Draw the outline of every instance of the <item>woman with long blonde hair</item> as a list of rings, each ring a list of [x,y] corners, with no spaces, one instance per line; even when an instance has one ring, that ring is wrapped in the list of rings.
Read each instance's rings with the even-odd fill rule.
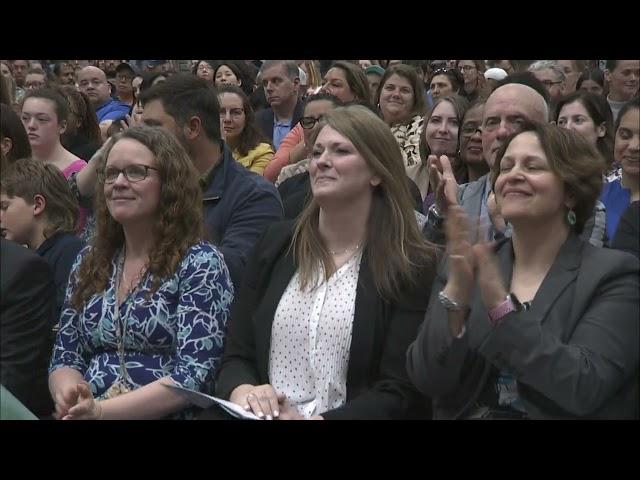
[[[405,371],[405,351],[414,337],[427,305],[426,299],[434,271],[434,250],[423,238],[417,224],[406,180],[400,148],[385,123],[366,107],[350,106],[327,111],[315,137],[309,167],[312,200],[296,222],[281,222],[268,228],[248,261],[245,279],[232,319],[217,386],[217,394],[265,419],[396,419],[427,415],[424,401],[410,385]]]

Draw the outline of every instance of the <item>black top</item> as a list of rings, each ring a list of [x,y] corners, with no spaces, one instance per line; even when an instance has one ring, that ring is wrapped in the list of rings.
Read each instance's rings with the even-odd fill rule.
[[[85,246],[85,242],[71,233],[56,233],[41,244],[36,252],[47,261],[53,272],[56,291],[56,308],[57,312],[54,322],[57,324],[63,304],[70,272],[80,250]]]
[[[639,201],[634,201],[629,206],[620,219],[612,244],[612,248],[623,250],[640,258],[640,222]]]
[[[51,269],[47,263],[32,251],[16,243],[0,238],[0,332],[0,382],[21,402],[36,415],[43,416],[50,414],[53,410],[53,403],[47,387],[48,371],[48,364],[51,357],[53,338],[51,332],[55,308],[55,291]]]

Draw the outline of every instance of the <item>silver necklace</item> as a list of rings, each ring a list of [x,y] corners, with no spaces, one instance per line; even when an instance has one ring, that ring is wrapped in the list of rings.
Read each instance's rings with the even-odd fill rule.
[[[342,255],[349,252],[356,251],[360,248],[360,244],[359,243],[354,246],[340,251],[329,250],[330,254],[335,256],[340,255]]]
[[[125,356],[125,346],[127,322],[131,305],[128,305],[123,319],[120,315],[119,293],[121,280],[127,285],[126,277],[124,272],[125,264],[126,250],[124,246],[117,263],[115,293],[115,310],[113,319],[116,329],[117,350],[119,359],[119,373],[118,377],[105,394],[103,398],[112,398],[127,392],[131,391],[126,367]],[[123,297],[125,299],[130,295],[134,295],[139,286],[139,284],[131,291],[129,288]]]

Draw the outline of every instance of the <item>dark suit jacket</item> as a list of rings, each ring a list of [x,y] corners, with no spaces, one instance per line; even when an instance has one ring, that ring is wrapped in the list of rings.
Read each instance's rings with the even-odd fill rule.
[[[628,252],[640,259],[640,201],[632,202],[620,219],[612,244],[612,248]]]
[[[8,240],[1,239],[0,260],[0,382],[33,413],[40,416],[49,415],[53,410],[53,404],[47,386],[48,369],[52,348],[52,340],[51,327],[54,321],[55,309],[55,288],[52,271],[46,261],[28,249]]]
[[[366,258],[366,250],[361,265],[355,303],[355,310],[347,378],[347,402],[341,407],[321,414],[327,419],[396,419],[429,415],[427,404],[411,384],[406,374],[404,353],[415,337],[427,306],[428,297],[423,292],[428,291],[433,275],[432,269],[421,270],[417,289],[405,292],[403,301],[391,303],[383,301],[376,292]],[[280,222],[270,227],[257,245],[248,263],[244,281],[229,324],[226,348],[219,371],[217,395],[227,400],[235,388],[242,384],[269,384],[268,370],[272,324],[280,299],[296,270],[293,254],[289,249],[294,222]]]
[[[273,146],[273,132],[275,115],[271,107],[256,112],[256,121],[260,129]],[[299,100],[296,104],[291,122],[291,130],[297,124],[303,115],[304,107],[303,103]]]
[[[38,254],[47,261],[53,271],[56,290],[56,315],[54,319],[55,324],[58,323],[60,314],[63,306],[68,282],[71,269],[79,253],[85,245],[84,241],[73,234],[67,233],[57,233],[44,241],[37,250]]]
[[[223,143],[221,161],[208,176],[203,190],[204,223],[210,239],[217,245],[223,255],[235,288],[240,287],[247,257],[255,243],[268,225],[276,221],[282,220],[283,214],[282,204],[278,193],[274,185],[255,173],[250,171],[235,161],[228,147]]]
[[[572,234],[564,244],[538,291],[528,311],[508,313],[496,327],[492,327],[477,287],[473,293],[470,313],[466,323],[466,332],[461,339],[452,338],[447,313],[436,297],[446,283],[446,264],[442,265],[434,285],[428,312],[417,339],[410,347],[407,354],[409,376],[418,388],[433,398],[435,418],[457,418],[467,415],[488,380],[492,365],[499,369],[510,369],[517,379],[519,393],[530,418],[633,418],[638,416],[638,386],[640,301],[639,284],[640,264],[636,258],[626,253],[594,247]],[[508,238],[497,245],[497,257],[504,284],[509,287],[513,266],[512,243]]]

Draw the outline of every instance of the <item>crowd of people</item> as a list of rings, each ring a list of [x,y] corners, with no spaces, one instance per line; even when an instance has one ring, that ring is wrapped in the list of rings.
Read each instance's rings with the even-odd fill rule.
[[[638,419],[640,343],[640,60],[191,60],[1,60],[0,143],[0,384],[38,418],[51,420],[174,419],[229,419],[237,417],[216,404],[205,408],[182,390],[217,396],[264,420],[410,419]]]

